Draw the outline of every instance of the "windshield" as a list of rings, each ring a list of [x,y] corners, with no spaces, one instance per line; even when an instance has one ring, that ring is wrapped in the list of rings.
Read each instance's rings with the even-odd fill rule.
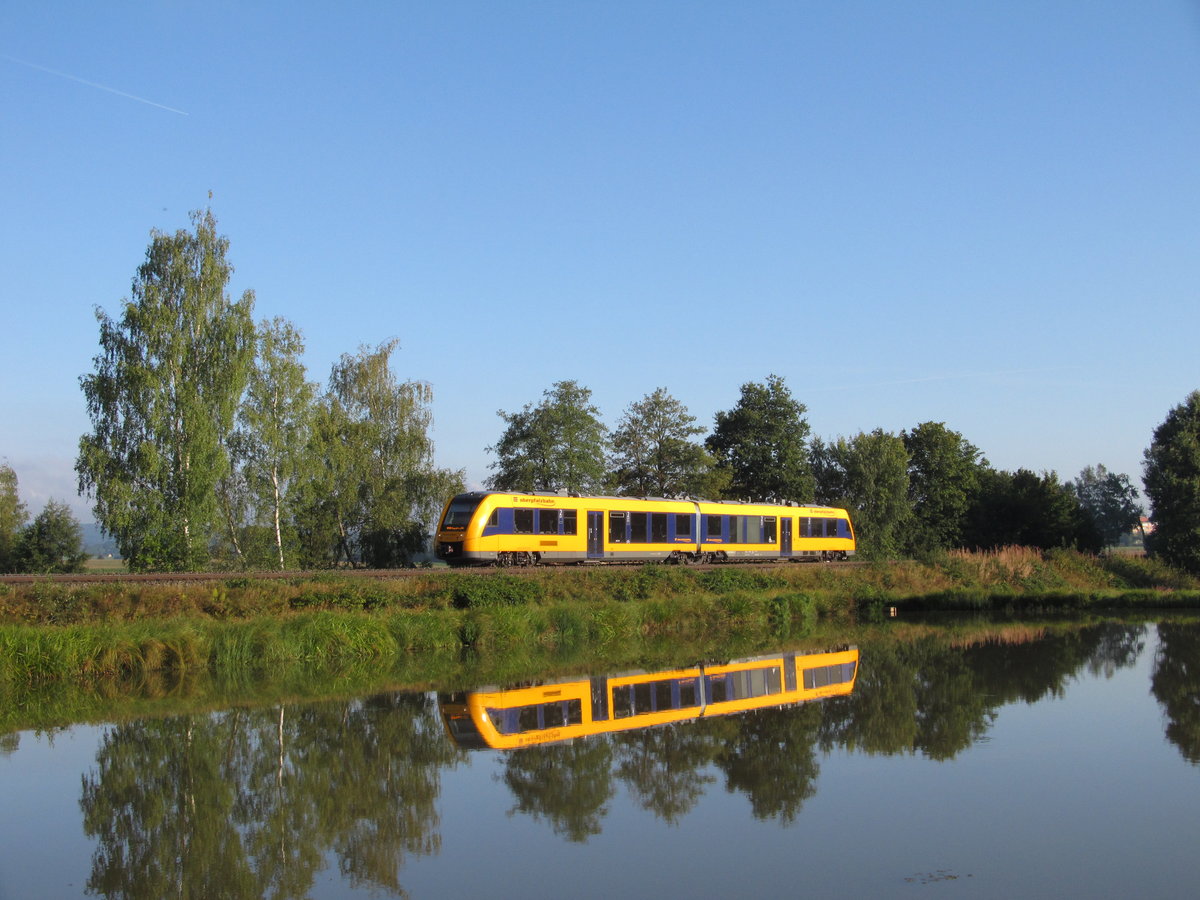
[[[458,495],[452,500],[442,523],[443,528],[451,527],[464,528],[469,522],[473,513],[478,506],[482,498],[476,495]]]

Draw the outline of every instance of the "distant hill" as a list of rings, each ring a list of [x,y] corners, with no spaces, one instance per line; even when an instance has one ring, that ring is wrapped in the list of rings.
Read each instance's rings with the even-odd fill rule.
[[[97,523],[86,523],[80,525],[83,539],[83,549],[90,556],[103,558],[110,556],[114,558],[119,558],[119,552],[115,539],[104,533]]]

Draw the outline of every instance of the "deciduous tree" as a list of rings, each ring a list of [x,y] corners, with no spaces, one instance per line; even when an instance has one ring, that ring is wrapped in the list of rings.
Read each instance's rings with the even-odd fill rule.
[[[981,470],[989,465],[980,452],[959,433],[947,428],[944,423],[930,421],[919,424],[910,432],[901,433],[909,458],[909,498],[914,518],[909,527],[909,539],[903,542],[909,552],[921,553],[958,547],[961,543],[966,514],[978,485]]]
[[[1116,545],[1121,539],[1139,526],[1142,509],[1137,500],[1137,491],[1127,475],[1108,472],[1103,465],[1085,467],[1074,481],[1068,483],[1083,509],[1092,518],[1106,546]]]
[[[66,504],[50,499],[42,511],[22,533],[17,550],[17,569],[22,572],[42,574],[69,573],[82,571],[87,555],[82,546],[83,542],[81,527]]]
[[[261,322],[256,333],[257,357],[238,416],[238,427],[231,442],[238,479],[231,488],[231,495],[244,483],[249,508],[254,514],[256,526],[269,536],[269,558],[250,558],[250,565],[266,564],[282,570],[295,560],[296,550],[292,520],[296,489],[310,464],[309,446],[316,385],[308,381],[302,358],[305,343],[300,332],[288,321],[279,317]],[[231,521],[239,521],[239,516],[231,515]]]
[[[911,507],[908,497],[909,482],[908,469],[909,459],[903,440],[898,436],[877,429],[869,433],[861,433],[849,440],[840,438],[830,444],[814,440],[812,454],[817,483],[816,495],[819,502],[850,509],[854,523],[858,553],[868,558],[893,558],[899,554],[911,519]]]
[[[529,403],[516,413],[497,412],[507,426],[496,445],[486,448],[498,457],[490,467],[496,472],[489,481],[491,487],[498,490],[595,492],[604,490],[607,478],[606,456],[608,447],[607,430],[600,420],[598,410],[591,402],[591,390],[569,380],[557,382],[544,392],[542,401],[536,407]]]
[[[1020,469],[1013,473],[988,469],[981,473],[980,484],[967,515],[967,524],[964,530],[964,544],[969,547],[985,549],[1016,545],[1041,548],[1070,547],[1094,553],[1101,549],[1101,539],[1090,518],[1085,515],[1074,493],[1059,481],[1054,471],[1038,475],[1028,470]]]
[[[18,479],[14,470],[6,463],[0,463],[0,572],[8,572],[15,571],[15,553],[21,532],[28,520],[28,515],[25,505],[19,500]]]
[[[668,497],[683,496],[702,496],[714,461],[703,447],[692,439],[704,432],[684,405],[662,387],[637,402],[630,404],[613,434],[611,465],[617,491],[627,495]]]
[[[81,438],[76,466],[80,490],[92,498],[97,521],[114,537],[132,570],[180,570],[204,566],[218,521],[216,487],[230,468],[226,446],[253,356],[252,292],[232,303],[225,291],[233,268],[226,259],[229,241],[218,233],[211,209],[192,214],[193,231],[155,232],[132,286],[132,299],[124,300],[119,320],[97,308],[101,342],[93,373],[80,378],[93,430]]]
[[[706,447],[716,458],[718,468],[729,471],[730,481],[726,494],[729,498],[773,502],[792,501],[807,502],[812,499],[815,487],[807,452],[809,427],[805,417],[806,407],[794,399],[782,378],[772,373],[764,383],[749,382],[742,385],[740,399],[732,410],[716,412],[714,432],[706,439]]]
[[[1150,517],[1156,528],[1148,541],[1148,550],[1171,564],[1193,573],[1200,573],[1200,391],[1193,391],[1181,404],[1172,409],[1154,432],[1153,441],[1144,456],[1144,487],[1151,506]]]
[[[315,417],[310,451],[319,462],[304,487],[305,497],[301,518],[308,564],[359,562],[376,567],[389,567],[408,563],[414,555],[425,550],[435,517],[447,497],[463,489],[463,472],[435,468],[430,437],[432,390],[425,382],[399,382],[390,368],[390,359],[399,342],[391,339],[373,350],[363,346],[356,355],[344,354],[332,370],[327,392]]]

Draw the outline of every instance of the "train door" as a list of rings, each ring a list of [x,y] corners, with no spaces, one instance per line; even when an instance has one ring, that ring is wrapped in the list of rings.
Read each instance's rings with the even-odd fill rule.
[[[793,519],[789,516],[785,516],[780,518],[780,555],[783,557],[790,557],[792,553],[792,527]]]
[[[602,559],[604,555],[603,511],[588,510],[587,515],[587,535],[588,541],[587,558],[592,559]]]

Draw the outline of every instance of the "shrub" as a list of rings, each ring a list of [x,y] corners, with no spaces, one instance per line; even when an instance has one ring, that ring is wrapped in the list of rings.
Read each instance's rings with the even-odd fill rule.
[[[451,602],[456,609],[504,607],[538,603],[544,595],[544,586],[533,579],[503,575],[488,576],[459,576],[452,589]]]

